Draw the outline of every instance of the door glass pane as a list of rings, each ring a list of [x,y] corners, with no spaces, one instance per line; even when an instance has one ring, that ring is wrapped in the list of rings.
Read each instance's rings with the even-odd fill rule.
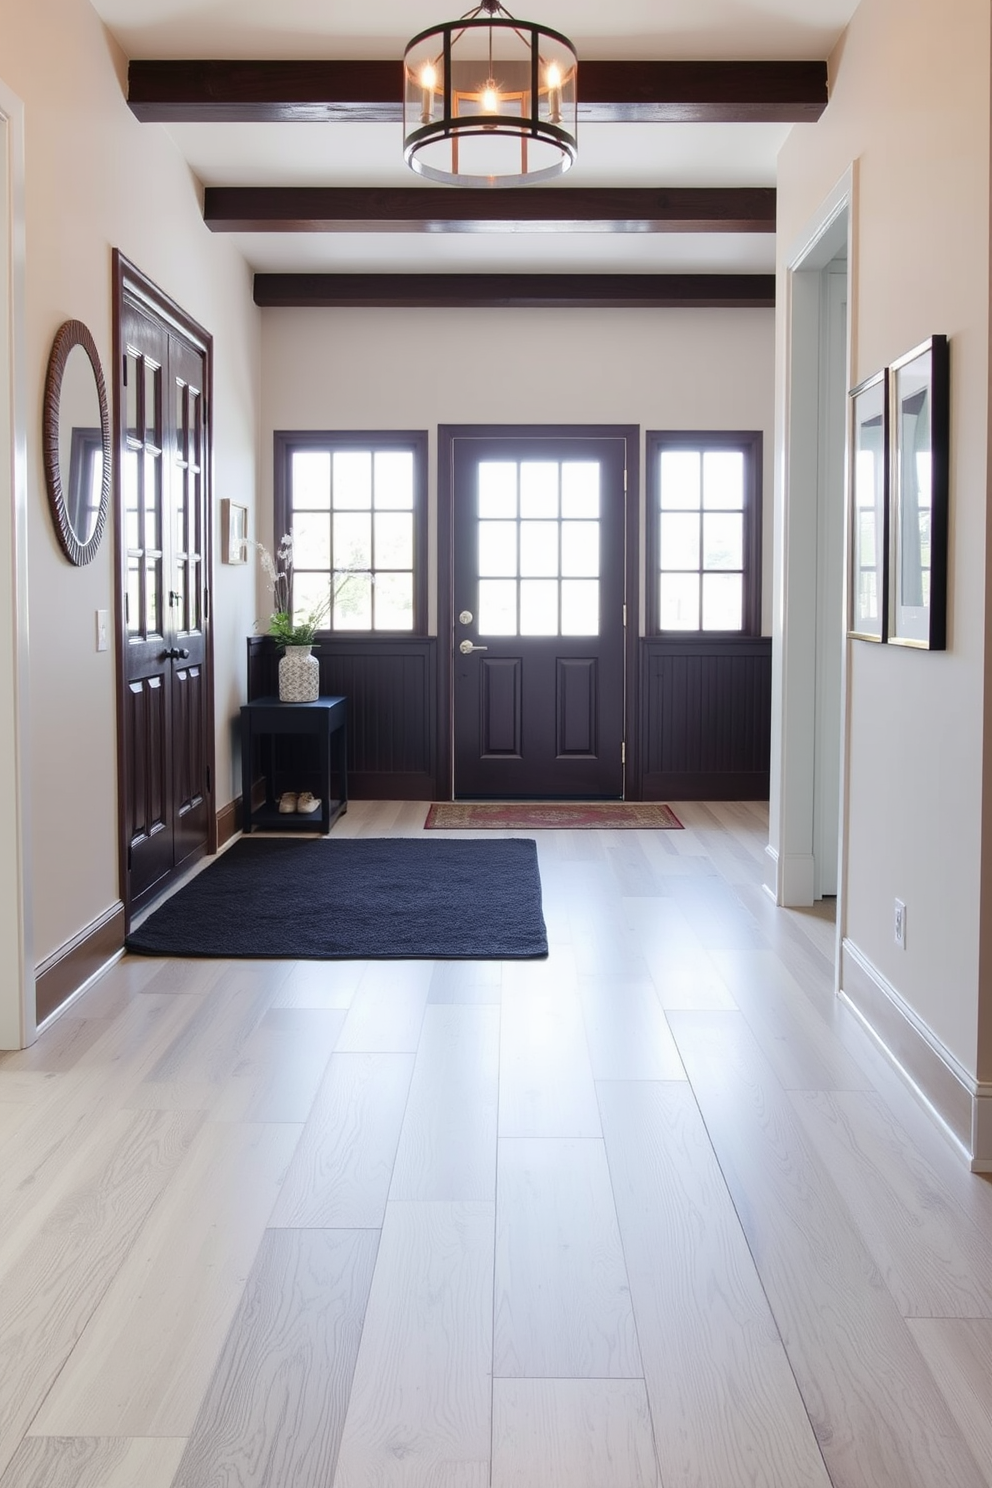
[[[694,450],[666,450],[661,453],[660,466],[660,504],[663,509],[698,509],[700,505],[700,453]]]
[[[130,551],[141,547],[139,503],[139,452],[129,448],[125,450],[122,473],[122,483],[125,512],[125,545]]]
[[[562,574],[569,577],[596,577],[599,573],[599,522],[563,522],[561,529],[562,557]]]
[[[127,630],[129,635],[141,635],[141,557],[133,556],[128,558],[126,598]]]
[[[564,518],[577,519],[597,519],[600,514],[600,465],[595,462],[563,462],[561,469],[561,513]]]
[[[485,577],[515,577],[517,573],[517,543],[518,523],[511,521],[483,521],[478,524],[479,548],[479,575]]]
[[[557,518],[559,514],[559,466],[557,462],[520,462],[520,516],[527,519]]]
[[[293,612],[294,622],[298,624],[316,613],[320,616],[319,629],[330,629],[329,607],[330,593],[330,578],[327,572],[303,572],[295,570],[293,576]],[[273,602],[270,595],[269,602]]]
[[[520,634],[524,636],[547,635],[556,635],[559,631],[558,597],[559,585],[556,579],[523,579],[520,584]]]
[[[707,451],[703,457],[703,477],[704,505],[707,509],[719,508],[737,510],[742,510],[744,502],[744,456],[742,450],[730,451]]]
[[[187,592],[187,627],[190,632],[200,631],[201,626],[200,603],[200,596],[202,591],[201,578],[201,568],[199,559],[190,559],[187,564],[188,579]]]
[[[375,630],[412,630],[413,618],[413,573],[379,573],[374,588],[375,614]]]
[[[374,520],[375,566],[390,569],[413,569],[413,528],[412,513],[390,513],[376,514]]]
[[[703,519],[703,568],[743,570],[743,515],[736,513],[707,513]]]
[[[520,573],[525,576],[542,576],[557,577],[559,570],[559,526],[558,522],[536,521],[525,521],[520,524]]]
[[[716,630],[739,631],[742,627],[742,574],[715,574],[703,575],[703,630]]]
[[[141,359],[134,353],[129,351],[126,356],[126,424],[128,437],[137,442],[141,441],[142,433],[139,423],[138,404],[140,380],[143,376]]]
[[[480,636],[517,635],[517,584],[515,579],[481,579],[479,585],[478,616],[478,632]]]
[[[517,517],[517,467],[515,463],[499,462],[481,462],[478,467],[479,495],[479,518],[508,519]]]
[[[203,535],[202,531],[203,519],[202,474],[191,471],[187,481],[189,492],[188,531],[187,538],[189,555],[203,556]]]
[[[335,591],[333,617],[335,630],[372,629],[371,575],[366,573],[342,574],[337,572],[334,576]]]
[[[348,569],[353,568],[370,569],[372,565],[371,538],[371,515],[364,513],[340,513],[336,511],[333,518],[334,563],[337,569]]]
[[[162,444],[161,369],[146,361],[144,365],[145,388],[144,405],[145,441],[160,448]]]
[[[144,548],[154,551],[160,551],[162,547],[161,516],[161,481],[162,465],[160,456],[146,453],[145,460],[144,499],[145,509],[144,534]]]
[[[594,636],[599,634],[599,581],[594,579],[565,579],[561,586],[561,635],[573,635]]]
[[[180,459],[186,459],[188,450],[188,430],[186,422],[186,389],[184,384],[177,381],[174,385],[175,415],[176,448]],[[149,405],[146,400],[146,422],[150,419]],[[148,439],[152,437],[149,432]]]
[[[177,472],[175,508],[174,515],[175,551],[179,554],[185,554],[187,550],[187,489],[188,483],[186,471]]]
[[[292,504],[294,513],[302,509],[328,510],[330,506],[330,489],[331,457],[328,451],[295,451],[292,456]]]
[[[202,462],[201,429],[200,409],[201,401],[199,394],[193,389],[188,388],[188,421],[189,434],[188,451],[188,458],[191,464],[199,468]]]
[[[413,483],[414,465],[412,451],[377,451],[374,456],[374,504],[377,509],[413,510]]]
[[[660,566],[664,569],[698,569],[700,557],[700,523],[697,515],[664,512],[660,519]]]
[[[160,558],[147,561],[145,572],[145,611],[144,622],[146,635],[157,635],[162,633],[162,601],[161,589],[162,563]]]
[[[169,596],[170,618],[172,627],[177,631],[184,631],[188,629],[186,610],[186,566],[184,562],[176,563],[174,575],[174,588]]]
[[[330,568],[330,543],[331,531],[329,515],[325,512],[296,512],[293,519],[294,555],[294,564],[300,568],[309,569]]]
[[[699,574],[663,573],[660,578],[660,628],[667,630],[699,630]]]
[[[338,450],[333,453],[333,502],[335,509],[367,509],[371,506],[372,492],[372,452],[367,450]]]

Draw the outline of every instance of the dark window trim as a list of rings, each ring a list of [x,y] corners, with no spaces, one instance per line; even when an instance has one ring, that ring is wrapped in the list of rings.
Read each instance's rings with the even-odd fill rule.
[[[274,542],[289,528],[288,502],[290,458],[293,450],[354,448],[381,449],[411,448],[414,456],[414,480],[413,627],[410,631],[364,630],[328,630],[320,632],[321,636],[337,639],[371,638],[384,640],[407,637],[424,639],[428,633],[428,430],[341,431],[337,430],[275,430],[274,435],[274,477],[273,494]]]
[[[647,430],[646,437],[646,615],[648,636],[703,643],[734,637],[750,638],[761,635],[762,525],[762,468],[763,436],[761,431],[670,431]],[[657,500],[661,452],[672,449],[741,449],[745,456],[743,583],[742,627],[740,631],[692,630],[662,630],[659,621],[659,585],[660,511]]]

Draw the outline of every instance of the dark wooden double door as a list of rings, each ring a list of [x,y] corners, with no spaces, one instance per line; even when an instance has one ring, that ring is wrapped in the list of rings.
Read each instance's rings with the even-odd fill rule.
[[[456,798],[620,798],[624,788],[626,441],[624,437],[451,431],[452,520],[453,780]]]
[[[119,300],[119,509],[121,697],[120,736],[121,802],[124,900],[132,912],[164,888],[179,869],[215,845],[210,770],[213,743],[209,653],[209,338],[196,327],[177,324],[174,307],[137,276],[123,272]]]

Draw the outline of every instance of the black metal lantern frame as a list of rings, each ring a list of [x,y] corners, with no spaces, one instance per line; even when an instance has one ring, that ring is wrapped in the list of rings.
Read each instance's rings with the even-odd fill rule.
[[[414,171],[433,182],[474,187],[510,187],[553,180],[569,169],[577,156],[577,55],[571,42],[561,33],[511,16],[496,0],[488,0],[464,17],[417,34],[404,53],[404,157]]]

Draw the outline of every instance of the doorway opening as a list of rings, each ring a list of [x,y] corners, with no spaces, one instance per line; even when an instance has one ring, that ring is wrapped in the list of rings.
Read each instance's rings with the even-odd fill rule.
[[[8,621],[0,654],[0,775],[6,792],[7,820],[0,853],[0,942],[3,952],[0,980],[0,1049],[19,1049],[33,1042],[37,1028],[31,918],[29,801],[26,762],[29,756],[27,680],[28,674],[26,404],[23,359],[24,268],[25,245],[23,104],[0,82],[0,494],[0,606]]]
[[[776,606],[773,695],[773,739],[769,853],[774,873],[768,885],[779,905],[800,907],[837,894],[841,883],[845,621],[845,522],[847,391],[851,381],[849,287],[852,182],[844,180],[789,260],[785,397],[785,477],[776,524],[779,602]]]
[[[451,426],[440,428],[440,537],[439,647],[447,678],[442,688],[442,736],[449,740],[450,764],[445,773],[453,799],[623,799],[633,737],[632,640],[636,646],[636,544],[633,540],[638,430],[627,427]]]

